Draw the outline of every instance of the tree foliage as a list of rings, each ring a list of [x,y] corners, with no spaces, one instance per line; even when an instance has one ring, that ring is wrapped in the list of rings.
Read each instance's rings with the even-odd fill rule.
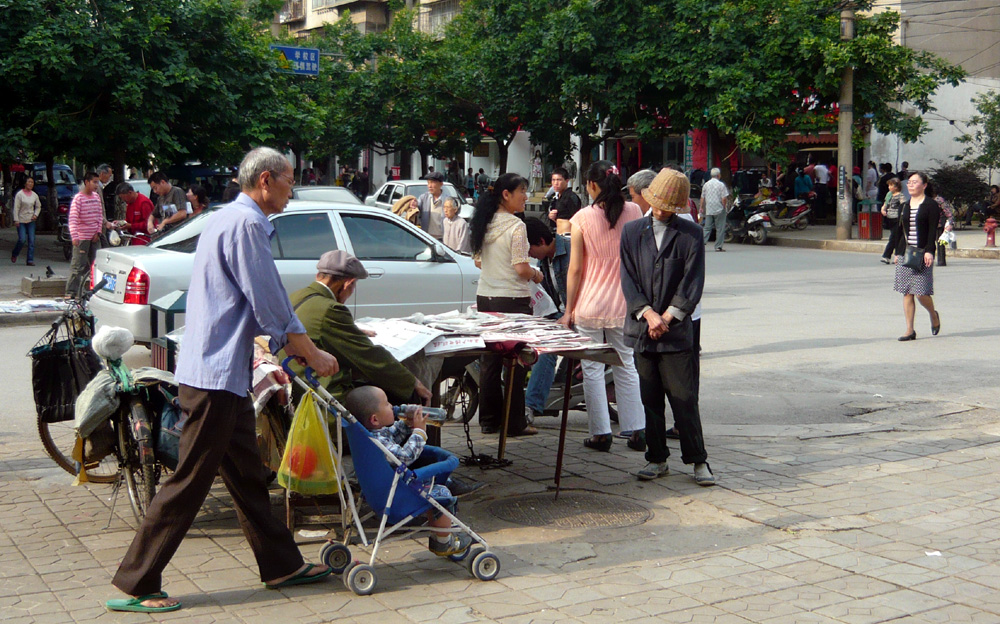
[[[971,100],[975,105],[977,113],[970,118],[969,124],[973,129],[956,140],[966,145],[962,153],[957,159],[968,159],[974,166],[986,169],[991,173],[995,170],[1000,170],[1000,91],[983,92]]]

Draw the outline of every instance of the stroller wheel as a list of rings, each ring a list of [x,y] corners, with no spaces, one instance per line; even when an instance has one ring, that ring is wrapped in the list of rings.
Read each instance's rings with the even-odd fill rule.
[[[357,595],[368,595],[373,592],[377,584],[377,577],[375,571],[371,565],[364,564],[351,565],[344,576],[344,581],[347,588]]]
[[[485,581],[490,581],[495,579],[499,573],[500,569],[500,559],[495,555],[487,551],[477,553],[471,560],[470,569],[472,573],[478,580]]]
[[[328,542],[321,549],[319,556],[322,563],[332,569],[335,574],[341,574],[345,571],[352,560],[350,549],[344,544]]]

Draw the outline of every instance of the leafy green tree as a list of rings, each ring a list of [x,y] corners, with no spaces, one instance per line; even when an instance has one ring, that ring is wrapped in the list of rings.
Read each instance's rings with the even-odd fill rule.
[[[142,166],[154,159],[164,165],[193,157],[208,162],[232,162],[248,145],[273,136],[270,113],[280,98],[263,15],[274,15],[275,1],[245,3],[240,0],[149,0],[141,3],[113,0],[0,0],[6,36],[0,40],[0,78],[12,91],[0,109],[0,127],[19,129],[20,143],[37,155],[69,154],[85,162],[114,161],[119,172],[125,162]]]
[[[969,123],[973,130],[956,139],[967,146],[956,160],[966,159],[977,167],[986,169],[988,173],[988,178],[992,178],[993,171],[1000,170],[1000,91],[992,91],[979,94],[971,101],[976,105],[977,113],[970,118]]]

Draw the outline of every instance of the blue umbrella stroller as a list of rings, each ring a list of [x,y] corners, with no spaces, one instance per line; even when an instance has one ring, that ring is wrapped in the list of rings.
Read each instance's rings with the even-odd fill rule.
[[[347,494],[346,501],[363,546],[372,546],[368,564],[353,559],[348,545],[351,541],[350,531],[345,530],[343,543],[330,539],[320,550],[320,559],[336,573],[343,575],[345,585],[357,595],[370,595],[378,583],[374,565],[381,543],[392,535],[404,537],[433,532],[467,533],[474,543],[464,552],[448,556],[452,561],[465,563],[472,575],[483,582],[495,579],[500,571],[500,559],[489,551],[486,541],[428,494],[436,481],[444,482],[459,463],[456,457],[412,470],[407,467],[380,442],[372,437],[367,429],[319,384],[308,367],[301,378],[288,367],[289,357],[281,364],[290,377],[333,415],[338,426],[337,437],[339,444],[342,429],[349,440],[355,473],[364,499],[376,514],[381,516],[379,528],[371,545],[363,527],[349,487],[343,474],[337,476]],[[432,508],[450,519],[453,526],[449,529],[424,526],[411,526],[411,522]],[[335,449],[331,443],[331,452],[337,460],[334,465],[341,469],[339,446]]]

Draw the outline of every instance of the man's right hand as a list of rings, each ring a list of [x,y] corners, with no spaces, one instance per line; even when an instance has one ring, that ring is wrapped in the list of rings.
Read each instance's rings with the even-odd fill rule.
[[[557,221],[558,215],[558,211],[557,209],[553,209],[548,212],[548,216],[550,220],[554,222]]]
[[[332,355],[316,348],[311,354],[305,357],[307,365],[311,367],[319,377],[328,377],[334,375],[339,372],[339,364],[336,358]]]

